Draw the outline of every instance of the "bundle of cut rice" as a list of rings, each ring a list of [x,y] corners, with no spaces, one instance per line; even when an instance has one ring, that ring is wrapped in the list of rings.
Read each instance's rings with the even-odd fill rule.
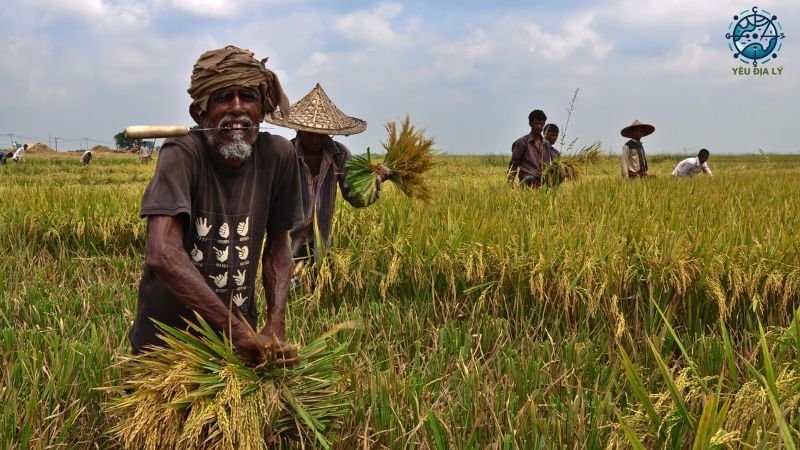
[[[421,176],[432,167],[434,154],[433,150],[434,138],[424,137],[425,130],[416,128],[410,121],[409,115],[400,122],[400,130],[395,122],[389,122],[385,125],[388,135],[387,142],[381,143],[387,151],[382,164],[390,170],[388,180],[393,182],[405,195],[427,201],[431,196],[430,189]],[[346,165],[348,172],[347,179],[353,193],[361,197],[366,203],[370,203],[377,198],[378,186],[377,164],[372,161],[370,152],[368,147],[366,156],[353,156]]]
[[[301,360],[295,368],[287,368],[273,360],[254,367],[248,366],[239,359],[227,337],[218,333],[200,318],[200,325],[190,325],[192,333],[159,324],[166,347],[128,358],[129,378],[123,385],[113,389],[120,391],[120,396],[111,400],[105,408],[114,424],[110,431],[127,449],[259,449],[287,447],[314,447],[331,448],[331,432],[339,428],[350,407],[346,394],[341,388],[341,379],[333,365],[346,354],[344,345],[329,349],[329,338],[339,327],[297,352]]]
[[[541,186],[554,187],[567,180],[576,179],[581,175],[583,169],[586,165],[596,163],[600,158],[600,143],[596,142],[592,144],[585,146],[576,153],[555,158],[543,168],[541,175]]]

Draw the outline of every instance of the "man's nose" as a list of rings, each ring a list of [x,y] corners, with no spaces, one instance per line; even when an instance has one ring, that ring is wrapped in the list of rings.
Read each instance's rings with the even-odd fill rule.
[[[244,110],[244,102],[240,96],[239,92],[236,92],[231,100],[231,109],[239,111]]]

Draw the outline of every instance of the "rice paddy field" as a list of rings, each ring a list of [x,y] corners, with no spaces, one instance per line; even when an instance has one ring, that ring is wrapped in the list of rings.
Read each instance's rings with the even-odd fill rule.
[[[448,449],[796,448],[800,439],[800,200],[800,156],[712,156],[709,163],[716,176],[677,181],[668,175],[681,157],[652,156],[650,162],[653,179],[626,182],[619,177],[618,157],[606,157],[582,176],[553,190],[513,190],[504,182],[508,156],[439,156],[428,178],[434,199],[429,203],[407,200],[397,189],[385,187],[377,204],[360,210],[340,203],[336,216],[334,248],[315,271],[304,271],[289,303],[288,332],[291,342],[308,343],[342,321],[357,320],[361,327],[335,336],[350,351],[339,367],[351,397],[350,415],[332,438],[335,448]],[[134,315],[147,224],[137,216],[141,197],[156,165],[142,165],[132,156],[102,154],[87,168],[78,164],[79,155],[31,156],[23,164],[0,166],[0,448],[120,448],[107,431],[113,426],[101,407],[111,394],[99,388],[120,384],[124,374],[117,361],[130,350],[125,335]]]

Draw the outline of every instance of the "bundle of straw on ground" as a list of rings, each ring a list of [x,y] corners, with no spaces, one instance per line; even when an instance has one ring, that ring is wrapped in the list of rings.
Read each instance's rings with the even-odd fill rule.
[[[346,393],[341,388],[341,378],[333,366],[344,356],[345,345],[329,349],[330,332],[297,352],[301,360],[295,368],[287,368],[271,360],[254,367],[244,364],[236,354],[229,339],[214,330],[200,318],[200,325],[191,325],[188,332],[160,324],[165,347],[126,359],[129,372],[128,380],[116,389],[122,393],[105,406],[113,425],[110,432],[126,449],[251,449],[313,447],[331,449],[331,433],[340,427],[350,408]]]
[[[425,136],[425,130],[415,127],[411,122],[410,117],[406,116],[400,123],[400,131],[396,122],[389,122],[384,125],[388,134],[387,141],[382,144],[386,151],[383,163],[391,172],[388,178],[406,195],[410,197],[428,201],[431,196],[430,188],[425,182],[423,176],[433,165],[433,151],[434,139]],[[367,156],[354,156],[347,162],[348,180],[352,191],[366,202],[370,203],[377,198],[378,183],[376,170],[377,164],[372,162],[370,153],[368,148]]]
[[[553,158],[551,162],[545,165],[542,171],[541,178],[541,183],[543,186],[554,187],[565,181],[576,179],[581,175],[583,169],[586,165],[595,163],[600,160],[600,142],[595,142],[582,148],[577,153]]]

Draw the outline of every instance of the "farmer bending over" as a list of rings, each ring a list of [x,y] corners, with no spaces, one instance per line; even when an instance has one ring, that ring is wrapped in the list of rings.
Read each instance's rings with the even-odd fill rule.
[[[352,157],[346,146],[332,139],[331,135],[349,135],[363,132],[366,128],[366,121],[347,116],[336,107],[318,83],[306,96],[292,106],[286,123],[273,119],[267,118],[268,122],[288,127],[297,131],[297,136],[291,140],[300,168],[302,196],[302,205],[305,221],[291,230],[291,236],[293,257],[302,260],[310,259],[319,254],[318,249],[321,245],[327,250],[331,245],[331,230],[338,184],[343,198],[354,207],[369,206],[358,196],[352,195],[347,180],[348,171],[344,164]],[[389,169],[379,163],[377,170],[379,184],[390,175]],[[319,233],[315,231],[315,221]]]
[[[84,165],[89,165],[92,159],[92,155],[91,150],[86,150],[83,154],[81,158],[81,164]]]
[[[543,111],[538,109],[531,112],[528,117],[531,132],[517,139],[512,145],[512,155],[507,174],[508,181],[513,183],[516,176],[523,187],[539,188],[541,181],[541,173],[546,164],[550,163],[553,157],[557,155],[551,145],[543,139],[542,133],[547,117]]]
[[[17,149],[14,154],[13,153],[12,160],[16,163],[24,162],[23,161],[25,152],[27,151],[28,145],[29,144],[25,144],[21,147],[17,148]]]
[[[140,214],[148,220],[144,270],[140,284],[136,317],[128,336],[134,353],[145,351],[149,346],[162,344],[152,319],[180,328],[186,328],[186,320],[196,322],[195,311],[218,330],[224,330],[245,359],[256,360],[261,351],[275,339],[282,343],[285,338],[285,314],[291,265],[289,230],[301,221],[299,171],[291,144],[286,138],[258,132],[261,121],[278,108],[285,114],[289,104],[276,75],[247,50],[229,46],[201,54],[194,67],[188,92],[193,100],[188,111],[202,131],[192,129],[188,136],[168,140],[163,144],[154,175],[144,194]],[[266,326],[254,335],[248,330],[257,326],[255,288],[259,258],[263,264],[261,276],[267,299]],[[281,345],[277,350],[290,358],[293,347]],[[261,252],[266,233],[266,245]]]
[[[677,177],[688,177],[690,178],[702,172],[711,177],[712,173],[707,163],[710,154],[707,149],[701,149],[696,157],[687,158],[681,161],[672,172],[672,176]]]

